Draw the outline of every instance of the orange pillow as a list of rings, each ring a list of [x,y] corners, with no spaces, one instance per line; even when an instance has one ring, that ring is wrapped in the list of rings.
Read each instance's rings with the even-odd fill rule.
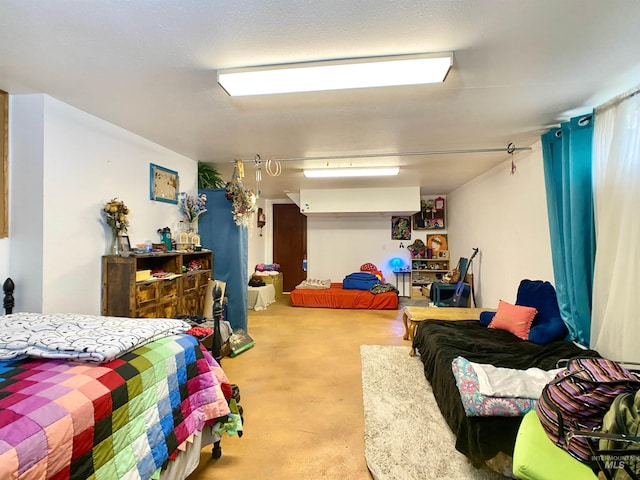
[[[537,313],[536,309],[532,307],[513,305],[507,302],[500,300],[498,308],[496,313],[488,328],[492,328],[505,330],[524,340],[527,340],[533,320]]]

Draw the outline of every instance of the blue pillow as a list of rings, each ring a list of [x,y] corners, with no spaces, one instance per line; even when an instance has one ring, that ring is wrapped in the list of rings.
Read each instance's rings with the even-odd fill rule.
[[[482,326],[488,326],[491,322],[495,316],[496,312],[488,311],[485,311],[481,312],[479,317],[479,321]]]
[[[558,318],[548,319],[545,323],[532,326],[529,332],[528,340],[534,343],[541,344],[545,344],[555,340],[560,340],[566,337],[568,330],[565,324],[559,316]],[[535,318],[533,322],[537,322]]]
[[[548,281],[532,280],[525,279],[521,281],[517,294],[516,305],[533,307],[537,309],[538,313],[534,319],[529,333],[528,340],[540,344],[545,344],[555,340],[563,339],[568,333],[568,329],[561,317],[556,294],[554,287]]]

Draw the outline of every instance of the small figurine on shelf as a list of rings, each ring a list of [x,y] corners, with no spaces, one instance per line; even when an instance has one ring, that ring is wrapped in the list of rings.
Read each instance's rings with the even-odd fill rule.
[[[165,227],[156,231],[160,234],[163,243],[164,243],[166,247],[166,251],[172,251],[173,246],[172,242],[172,238],[171,231],[169,227]]]
[[[191,260],[188,264],[187,267],[187,271],[201,270],[201,266],[199,262],[195,260]]]
[[[425,253],[426,247],[423,241],[417,238],[412,244],[407,247],[407,249],[410,253],[411,258],[425,258]]]

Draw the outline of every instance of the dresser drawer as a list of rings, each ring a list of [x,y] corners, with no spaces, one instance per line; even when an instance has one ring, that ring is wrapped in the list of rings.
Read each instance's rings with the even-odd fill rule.
[[[183,290],[183,294],[187,294],[196,291],[198,284],[198,274],[190,274],[188,275],[183,275],[182,280]]]
[[[158,317],[163,318],[175,318],[178,316],[179,312],[178,304],[178,300],[177,296],[168,302],[164,302],[158,305],[157,310],[158,308]]]
[[[159,317],[158,313],[158,309],[157,305],[153,304],[154,305],[147,306],[136,311],[136,317],[141,318],[157,318]]]
[[[172,279],[162,280],[158,282],[158,296],[159,301],[166,301],[170,299],[178,296],[178,278],[174,278]]]
[[[150,304],[154,304],[158,298],[158,290],[157,286],[158,284],[157,280],[152,282],[142,283],[136,283],[136,291],[135,295],[136,301],[136,307],[142,308]]]
[[[203,305],[203,301],[202,297],[199,293],[195,292],[190,294],[182,296],[182,303],[180,311],[180,315],[202,315]]]

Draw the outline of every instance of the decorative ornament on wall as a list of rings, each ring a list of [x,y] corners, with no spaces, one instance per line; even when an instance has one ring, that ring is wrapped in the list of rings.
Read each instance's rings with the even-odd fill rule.
[[[517,167],[516,166],[514,162],[514,157],[513,157],[515,149],[516,149],[515,144],[511,143],[509,143],[507,147],[507,153],[510,154],[511,158],[511,169],[510,173],[511,175],[515,175]]]
[[[240,160],[236,160],[231,181],[226,184],[226,191],[225,196],[233,205],[232,209],[234,221],[238,226],[248,227],[251,215],[256,210],[256,197],[253,191],[243,186],[242,179],[244,176],[244,163]]]
[[[261,237],[263,233],[262,230],[263,228],[266,224],[266,217],[262,208],[258,208],[257,215],[257,226],[260,230],[260,235]]]

